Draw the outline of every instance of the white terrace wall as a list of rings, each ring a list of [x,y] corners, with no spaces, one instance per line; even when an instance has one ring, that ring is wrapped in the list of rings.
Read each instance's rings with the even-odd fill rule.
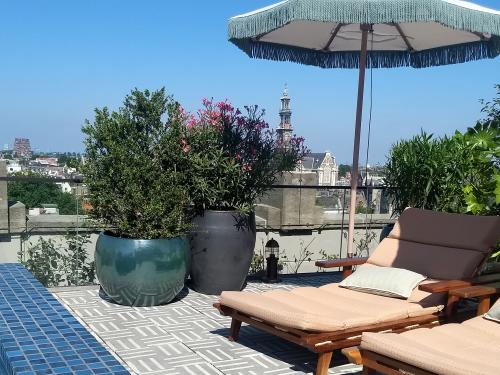
[[[264,255],[264,248],[267,241],[273,238],[280,244],[280,257],[283,264],[283,273],[295,273],[314,272],[319,269],[314,266],[314,262],[320,259],[324,259],[324,254],[333,257],[346,256],[347,239],[342,237],[342,232],[340,228],[318,231],[313,231],[308,234],[294,234],[294,231],[287,234],[282,234],[275,232],[258,231],[255,248],[255,253]],[[65,238],[66,230],[62,230],[60,234],[52,231],[48,233],[42,232],[33,232],[28,239],[23,241],[20,235],[5,236],[0,237],[0,263],[18,262],[18,253],[22,246],[29,246],[29,244],[36,244],[40,237],[49,238],[55,241],[62,244],[66,241]],[[382,226],[380,224],[370,229],[373,233],[374,240],[370,243],[369,248],[372,249],[378,244],[378,240]],[[86,247],[90,259],[92,259],[98,234],[92,232],[90,242]],[[357,241],[365,236],[365,230],[363,226],[356,230],[356,237]],[[341,239],[342,238],[342,250],[340,247]]]

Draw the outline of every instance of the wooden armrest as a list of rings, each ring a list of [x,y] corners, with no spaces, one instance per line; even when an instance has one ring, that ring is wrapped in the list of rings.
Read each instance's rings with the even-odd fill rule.
[[[351,267],[357,265],[365,264],[368,258],[366,257],[355,257],[353,258],[346,258],[331,260],[323,260],[317,261],[316,260],[315,265],[322,268],[348,267]]]
[[[485,279],[483,277],[467,280],[454,280],[442,281],[426,284],[421,284],[418,289],[430,293],[448,292],[448,298],[446,306],[446,315],[450,318],[455,312],[456,303],[461,299],[466,298],[478,297],[480,301],[478,307],[478,315],[485,313],[489,308],[489,304],[490,296],[499,293],[500,289],[495,287],[493,284],[487,285],[480,285],[486,283]]]
[[[497,294],[500,290],[494,287],[477,285],[478,286],[473,286],[462,288],[450,290],[448,294],[456,296],[460,298],[466,298],[485,297]]]
[[[448,300],[453,302],[459,299],[470,298],[478,298],[477,316],[483,315],[489,310],[490,306],[490,297],[496,294],[500,293],[500,283],[497,284],[481,285],[477,285],[453,290],[449,291],[448,296],[449,294]]]
[[[344,279],[352,274],[353,270],[352,266],[361,265],[367,262],[368,257],[354,257],[352,258],[347,258],[331,260],[327,260],[315,261],[315,265],[322,268],[330,268],[343,267],[342,275],[343,280]]]
[[[440,281],[432,283],[422,284],[419,286],[419,290],[425,291],[431,293],[443,292],[447,292],[451,290],[456,289],[464,288],[475,285],[480,285],[492,283],[500,280],[500,274],[489,274],[476,277],[472,279],[464,280],[450,280]]]
[[[428,283],[419,285],[419,290],[431,293],[446,292],[455,289],[463,288],[471,286],[471,281],[465,280],[447,280],[445,281],[440,281],[432,283]]]

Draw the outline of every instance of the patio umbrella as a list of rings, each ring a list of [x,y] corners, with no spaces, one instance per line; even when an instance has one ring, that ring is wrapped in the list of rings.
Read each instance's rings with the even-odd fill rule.
[[[365,68],[415,67],[420,68],[458,63],[494,57],[500,54],[500,12],[461,0],[285,0],[273,5],[231,18],[228,27],[228,39],[251,57],[281,61],[288,61],[325,68],[359,68],[359,76],[351,182],[351,193],[349,223],[348,256],[353,255],[354,220],[358,174],[358,165],[362,115]]]

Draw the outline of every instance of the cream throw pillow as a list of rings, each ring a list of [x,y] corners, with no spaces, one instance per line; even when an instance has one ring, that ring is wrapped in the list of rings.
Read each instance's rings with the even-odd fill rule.
[[[359,267],[355,272],[341,282],[339,286],[350,289],[362,292],[390,297],[408,299],[415,287],[420,283],[427,278],[427,277],[409,270],[391,267]]]
[[[500,299],[499,302],[495,303],[491,308],[484,316],[484,318],[500,323]]]

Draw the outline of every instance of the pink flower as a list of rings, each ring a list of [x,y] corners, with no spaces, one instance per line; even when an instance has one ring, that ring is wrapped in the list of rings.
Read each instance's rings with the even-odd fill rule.
[[[241,155],[238,151],[235,155],[235,159],[237,160],[241,160]]]
[[[221,117],[221,113],[216,111],[213,111],[209,112],[209,118],[213,120],[217,120]]]
[[[218,102],[216,105],[219,110],[227,112],[231,112],[235,109],[234,108],[231,104],[226,101],[222,102]]]
[[[194,128],[197,124],[197,121],[194,115],[190,115],[188,118],[187,123],[187,128],[190,129]]]
[[[242,167],[242,171],[247,172],[252,170],[252,169],[251,165],[247,164],[244,164]]]

